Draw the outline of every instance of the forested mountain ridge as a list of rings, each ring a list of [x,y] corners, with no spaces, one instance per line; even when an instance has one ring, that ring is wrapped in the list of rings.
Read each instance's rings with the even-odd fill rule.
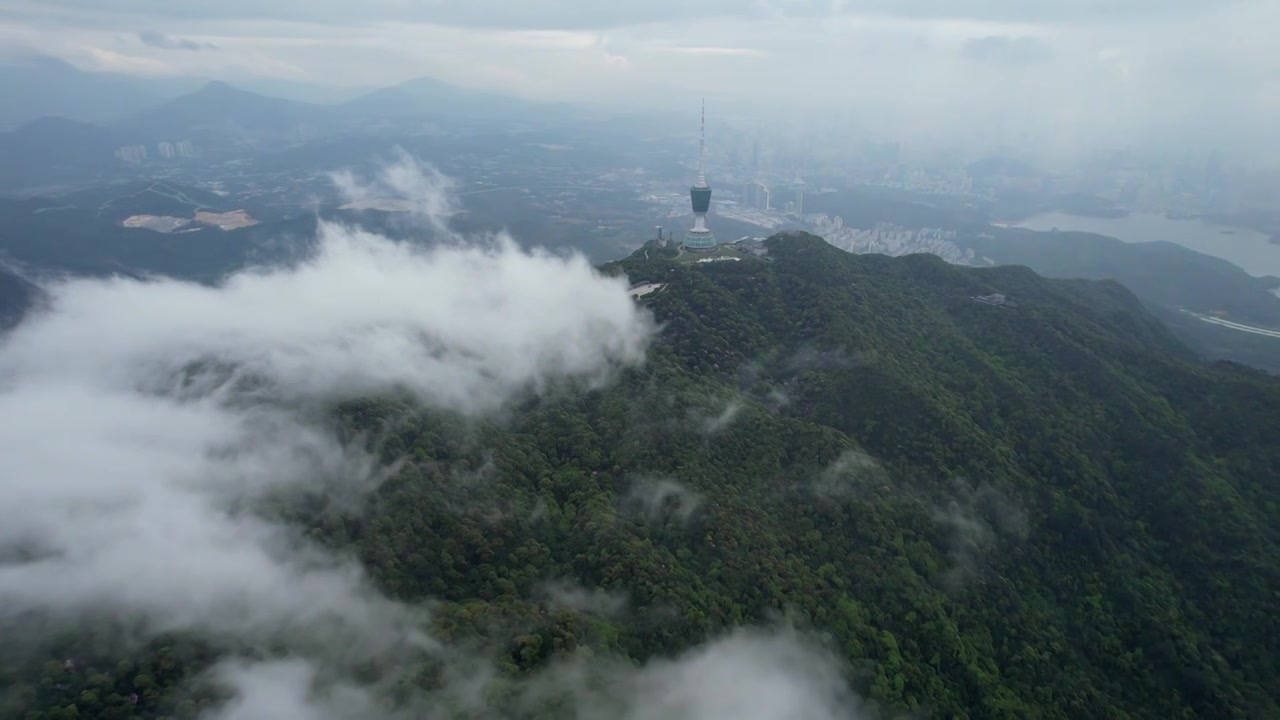
[[[762,623],[778,612],[829,636],[857,689],[877,702],[886,718],[907,710],[939,718],[1254,718],[1279,716],[1280,601],[1280,441],[1280,380],[1235,365],[1201,365],[1117,283],[1046,280],[1021,267],[961,269],[932,256],[849,255],[810,235],[786,234],[768,240],[768,259],[679,265],[650,247],[604,270],[665,285],[643,299],[663,327],[644,367],[626,371],[601,390],[561,389],[490,422],[464,421],[395,397],[352,400],[337,409],[337,421],[350,434],[371,434],[384,457],[409,459],[359,512],[321,500],[272,506],[326,543],[357,555],[380,587],[403,601],[436,601],[435,635],[483,648],[512,687],[576,649],[643,660],[692,647],[732,627]],[[188,685],[209,654],[179,639],[121,659],[70,637],[54,657],[79,656],[80,671],[56,662],[26,673],[11,700],[24,717],[189,717],[210,699]],[[569,710],[530,710],[518,705],[497,705],[489,716],[570,717]],[[546,599],[563,578],[594,591],[557,604]],[[428,665],[418,677],[429,695],[448,675]],[[1002,292],[1012,303],[989,306],[972,298]]]
[[[1119,284],[1045,280],[1018,266],[966,271],[925,255],[897,258],[842,255],[811,236],[771,239],[772,268],[762,273],[743,263],[720,263],[691,272],[668,272],[669,287],[651,301],[672,342],[705,370],[717,347],[752,349],[752,338],[772,336],[860,354],[863,363],[813,373],[795,389],[799,414],[845,433],[902,478],[923,478],[926,485],[961,476],[1017,497],[1028,515],[1027,540],[1016,563],[1005,557],[996,565],[1004,578],[1025,577],[1038,564],[1043,589],[1031,594],[1015,581],[1019,606],[1036,596],[1053,597],[1059,613],[1076,599],[1085,601],[1063,629],[1085,637],[1096,630],[1098,646],[1054,664],[1112,669],[1106,676],[1125,677],[1128,662],[1150,663],[1153,674],[1177,678],[1165,691],[1198,695],[1189,705],[1202,715],[1228,716],[1229,705],[1205,705],[1204,669],[1185,666],[1186,657],[1204,653],[1265,685],[1280,637],[1265,608],[1277,598],[1277,443],[1265,429],[1280,424],[1280,384],[1259,373],[1227,364],[1200,366]],[[1134,634],[1105,637],[1088,602],[1132,615],[1111,625]],[[1168,643],[1174,617],[1198,638],[1177,651]],[[1017,307],[983,305],[970,298],[992,292],[1006,293]],[[1243,704],[1242,718],[1274,705],[1249,705],[1275,695],[1275,685]],[[633,262],[635,277],[655,279],[662,269]],[[1123,648],[1135,655],[1128,661],[1115,657]]]

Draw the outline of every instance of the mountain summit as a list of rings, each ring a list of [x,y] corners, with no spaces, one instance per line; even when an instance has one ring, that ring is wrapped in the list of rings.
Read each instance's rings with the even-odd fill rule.
[[[130,133],[141,141],[198,137],[209,133],[239,135],[249,138],[269,138],[292,134],[323,116],[323,108],[306,103],[266,96],[240,89],[222,81],[211,81],[195,91],[138,114],[118,124],[120,131]]]

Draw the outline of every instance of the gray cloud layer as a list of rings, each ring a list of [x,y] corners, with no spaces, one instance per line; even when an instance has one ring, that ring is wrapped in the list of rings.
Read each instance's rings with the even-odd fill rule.
[[[219,48],[214,44],[207,42],[198,42],[188,39],[176,38],[151,30],[138,33],[139,40],[146,45],[161,49],[170,49],[195,51],[206,50],[215,50]]]
[[[1012,144],[1035,150],[1051,160],[1075,158],[1090,150],[1218,150],[1253,163],[1280,159],[1270,130],[1280,121],[1280,63],[1269,29],[1280,24],[1280,4],[1266,0],[1083,3],[1000,0],[730,0],[597,3],[579,0],[537,3],[376,0],[360,4],[279,0],[176,3],[140,0],[123,9],[105,0],[7,0],[8,16],[0,15],[0,52],[46,52],[98,70],[236,78],[252,76],[356,86],[385,85],[424,75],[467,86],[547,100],[597,103],[670,112],[688,111],[706,96],[713,118],[735,114],[762,128],[794,128],[797,143],[838,151],[863,139],[904,141],[910,146],[984,151]],[[191,42],[217,44],[219,52],[174,52],[136,38],[138,26]]]
[[[1001,22],[1085,22],[1091,24],[1195,15],[1205,11],[1205,4],[1188,0],[1119,0],[1103,4],[1053,0],[1026,2],[1022,0],[705,0],[701,2],[659,0],[600,3],[583,0],[546,0],[534,3],[516,3],[505,0],[428,0],[420,3],[401,0],[369,0],[358,5],[338,0],[193,0],[177,3],[160,0],[134,0],[125,7],[111,0],[39,0],[45,12],[111,12],[131,16],[193,20],[226,19],[249,20],[290,20],[308,22],[417,22],[491,28],[554,29],[603,29],[630,25],[722,17],[729,18],[827,17],[845,14],[867,14],[920,19],[961,19]],[[1246,0],[1222,0],[1216,7],[1240,3]],[[32,3],[18,3],[18,7],[31,11]]]
[[[963,46],[963,54],[970,59],[1014,66],[1034,65],[1049,62],[1053,57],[1053,51],[1043,43],[1033,38],[1001,36],[989,36],[970,40]]]

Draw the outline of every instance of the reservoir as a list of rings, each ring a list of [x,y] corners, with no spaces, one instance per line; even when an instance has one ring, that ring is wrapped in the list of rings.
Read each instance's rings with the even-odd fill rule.
[[[1043,231],[1054,229],[1088,232],[1110,236],[1131,243],[1169,241],[1199,252],[1227,260],[1254,276],[1280,275],[1280,244],[1271,243],[1268,236],[1255,230],[1217,225],[1199,219],[1185,220],[1171,220],[1161,214],[1147,213],[1136,213],[1120,218],[1103,218],[1085,217],[1056,212],[1036,215],[1011,226]]]

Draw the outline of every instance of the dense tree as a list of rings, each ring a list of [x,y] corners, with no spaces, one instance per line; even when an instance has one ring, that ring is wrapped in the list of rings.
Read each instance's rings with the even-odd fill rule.
[[[664,327],[645,367],[624,372],[604,390],[558,390],[495,422],[465,421],[398,398],[361,399],[335,408],[341,427],[377,438],[384,453],[410,459],[357,513],[319,501],[272,508],[332,546],[357,553],[382,589],[405,602],[440,601],[435,632],[446,641],[479,642],[508,676],[519,679],[567,652],[619,653],[638,661],[690,647],[730,627],[765,621],[779,612],[825,633],[861,671],[853,682],[885,708],[953,718],[1255,718],[1280,716],[1280,552],[1280,441],[1280,381],[1236,365],[1201,365],[1119,284],[1045,280],[1023,268],[962,269],[930,256],[851,256],[803,234],[771,238],[768,259],[693,265],[641,253],[605,270],[666,284],[645,300]],[[14,663],[9,706],[29,718],[182,716],[211,701],[186,681],[211,658],[209,649],[177,639],[155,642],[122,660],[103,647],[64,649],[57,657],[86,657],[70,670],[59,658],[37,669]],[[567,607],[545,607],[546,583],[563,577],[600,592]],[[998,291],[1015,303],[996,307],[971,299]],[[627,608],[607,613],[607,593],[626,593]]]

